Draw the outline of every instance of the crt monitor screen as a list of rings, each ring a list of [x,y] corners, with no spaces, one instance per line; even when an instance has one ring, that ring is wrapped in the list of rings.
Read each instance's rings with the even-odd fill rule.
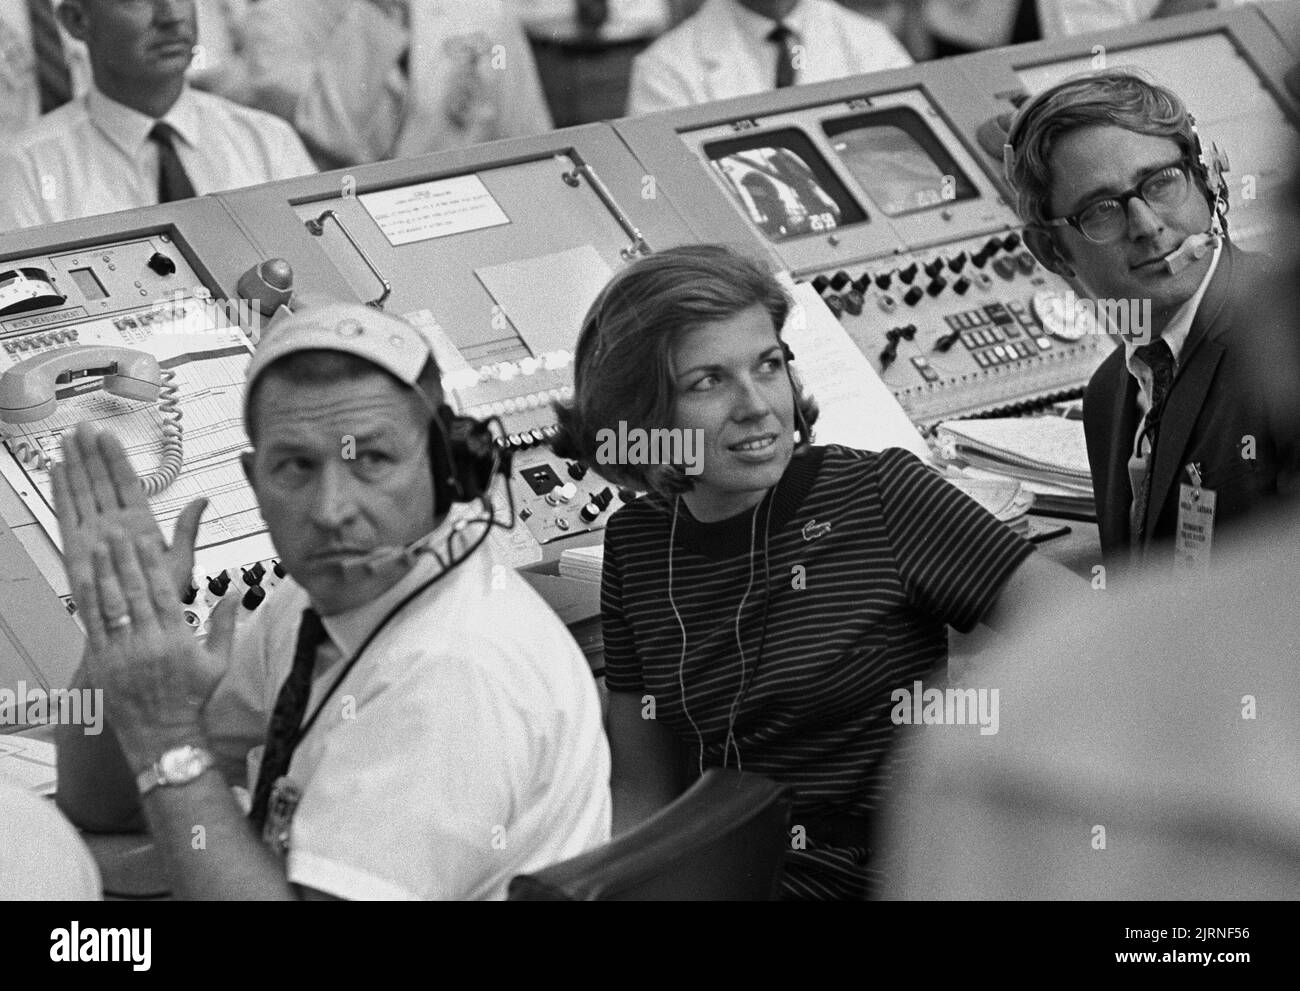
[[[897,107],[827,122],[824,126],[826,136],[846,167],[880,209],[890,217],[922,211],[947,203],[976,198],[979,193],[931,130],[912,108]]]
[[[803,132],[794,128],[787,128],[704,144],[704,152],[752,223],[770,240],[776,242],[803,235],[818,233],[867,220],[866,215]]]

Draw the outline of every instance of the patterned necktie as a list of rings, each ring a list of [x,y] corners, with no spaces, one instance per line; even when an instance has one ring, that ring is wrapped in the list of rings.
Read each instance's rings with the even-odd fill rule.
[[[1155,466],[1156,448],[1159,427],[1174,374],[1174,358],[1167,342],[1160,339],[1152,343],[1136,348],[1134,353],[1150,368],[1152,375],[1151,403],[1138,443],[1140,452],[1143,440],[1148,440],[1147,467],[1140,480],[1139,491],[1135,494],[1134,509],[1133,542],[1135,547],[1140,547],[1144,536],[1149,508],[1151,481]]]
[[[155,124],[149,134],[149,139],[158,146],[159,162],[159,202],[164,203],[195,197],[196,192],[181,162],[176,150],[174,141],[176,133],[171,125],[160,121]]]
[[[776,44],[778,49],[776,76],[776,88],[784,88],[794,85],[796,74],[794,62],[794,46],[791,42],[795,34],[785,24],[778,22],[775,27],[767,36],[767,40]]]
[[[73,96],[71,75],[65,54],[54,11],[52,0],[27,0],[31,31],[32,45],[36,65],[41,115],[47,113],[69,102]]]
[[[287,772],[297,741],[297,736],[310,696],[312,676],[318,650],[329,638],[318,613],[308,607],[303,612],[291,671],[280,689],[270,722],[249,818],[259,832],[265,825],[273,784]]]

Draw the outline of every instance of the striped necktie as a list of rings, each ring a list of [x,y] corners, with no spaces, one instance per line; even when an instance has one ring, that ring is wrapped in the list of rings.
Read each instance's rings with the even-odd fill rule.
[[[796,77],[796,71],[794,63],[794,46],[792,42],[795,33],[783,23],[779,22],[767,36],[767,40],[776,44],[778,49],[777,58],[776,80],[775,84],[777,88],[784,88],[794,85]]]
[[[71,75],[55,15],[52,0],[27,0],[31,29],[32,46],[35,58],[41,115],[47,113],[69,102],[73,95]]]
[[[159,202],[164,203],[195,197],[197,194],[183,166],[175,147],[175,129],[169,124],[160,121],[156,123],[150,132],[149,139],[158,146],[159,162]]]
[[[312,676],[318,650],[329,638],[319,615],[313,608],[303,610],[291,671],[280,689],[271,718],[260,768],[248,818],[260,833],[266,821],[273,785],[287,772],[298,741],[298,735],[310,696]]]
[[[1139,452],[1144,438],[1149,440],[1146,471],[1142,475],[1134,501],[1132,534],[1134,547],[1141,547],[1149,513],[1151,478],[1154,472],[1159,427],[1174,375],[1174,358],[1167,342],[1161,338],[1151,344],[1136,348],[1134,353],[1150,368],[1152,375],[1151,402],[1139,440]]]

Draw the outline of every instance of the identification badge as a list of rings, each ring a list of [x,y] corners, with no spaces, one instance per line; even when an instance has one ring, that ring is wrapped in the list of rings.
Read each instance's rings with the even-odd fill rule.
[[[1199,466],[1190,463],[1186,468],[1191,483],[1180,483],[1174,564],[1175,571],[1182,572],[1188,571],[1203,574],[1208,572],[1212,542],[1216,497],[1215,491],[1202,487]]]
[[[267,816],[265,821],[262,839],[278,857],[286,857],[289,847],[289,833],[293,817],[302,796],[302,788],[286,776],[276,780],[269,799]]]

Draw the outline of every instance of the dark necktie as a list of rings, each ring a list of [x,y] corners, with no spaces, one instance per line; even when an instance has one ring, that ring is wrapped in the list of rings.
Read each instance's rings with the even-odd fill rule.
[[[1147,468],[1141,478],[1139,490],[1135,495],[1133,538],[1134,546],[1141,546],[1148,516],[1152,475],[1155,467],[1156,447],[1160,423],[1174,374],[1174,358],[1167,342],[1160,339],[1152,343],[1135,349],[1135,354],[1150,368],[1152,375],[1151,403],[1138,443],[1140,452],[1143,440],[1148,440]]]
[[[794,53],[794,47],[792,41],[794,34],[785,24],[778,22],[775,27],[767,36],[767,40],[777,45],[777,51],[776,88],[784,88],[794,85],[796,73],[793,57]]]
[[[329,638],[319,615],[313,608],[303,610],[292,667],[278,695],[269,726],[264,751],[249,815],[249,819],[260,833],[266,820],[272,788],[275,782],[287,772],[298,740],[298,734],[310,695],[312,675],[318,650]]]
[[[52,0],[27,0],[31,29],[32,46],[35,58],[39,91],[40,113],[45,114],[69,102],[72,98],[72,81],[54,11]]]
[[[195,197],[196,192],[181,162],[176,150],[174,141],[176,132],[171,125],[161,121],[156,123],[150,132],[149,139],[158,146],[159,160],[159,203],[165,203]]]

